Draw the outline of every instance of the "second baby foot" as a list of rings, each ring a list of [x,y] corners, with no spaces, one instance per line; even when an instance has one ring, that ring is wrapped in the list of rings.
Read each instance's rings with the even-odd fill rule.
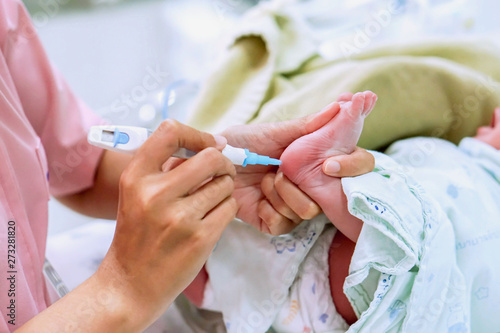
[[[342,94],[339,98],[339,102],[341,109],[330,121],[321,128],[312,133],[297,139],[284,151],[280,158],[282,162],[281,168],[286,176],[307,193],[309,189],[319,187],[332,181],[332,177],[325,175],[322,170],[323,161],[332,156],[353,153],[361,133],[365,117],[371,112],[375,104],[377,97],[372,91],[365,91],[353,95],[348,93]]]
[[[478,129],[475,138],[490,145],[496,149],[500,151],[500,106],[494,110],[493,118],[490,126],[483,126]]]

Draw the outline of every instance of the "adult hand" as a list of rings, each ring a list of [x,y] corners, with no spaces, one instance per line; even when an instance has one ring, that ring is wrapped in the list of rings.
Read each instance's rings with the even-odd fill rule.
[[[166,310],[171,303],[194,278],[205,262],[227,224],[234,218],[237,208],[235,199],[231,197],[234,186],[235,169],[231,162],[219,152],[225,144],[224,138],[220,141],[210,134],[201,132],[173,121],[165,121],[138,151],[122,174],[120,181],[118,217],[114,239],[108,252],[96,273],[72,291],[19,328],[18,332],[141,332]],[[181,146],[200,153],[183,163],[164,163]]]
[[[321,208],[305,193],[292,182],[280,171],[276,173],[267,173],[262,180],[261,188],[265,198],[259,202],[259,213],[263,221],[266,225],[263,230],[271,234],[276,235],[287,233],[291,231],[303,220],[313,218],[321,212]],[[375,163],[373,155],[361,148],[357,147],[354,152],[348,155],[335,156],[328,159],[323,163],[323,170],[325,174],[335,177],[352,177],[364,174],[373,170]],[[328,165],[333,162],[339,166],[332,170]]]
[[[353,177],[365,174],[373,170],[375,166],[375,160],[372,154],[371,154],[362,148],[356,147],[352,153],[348,155],[339,155],[326,159],[322,167],[323,172],[327,175],[335,177]]]
[[[301,220],[312,218],[321,212],[319,206],[284,176],[280,173],[276,174],[277,167],[261,166],[237,167],[238,174],[235,179],[235,189],[233,195],[237,200],[239,206],[237,217],[254,226],[260,231],[275,234],[279,234],[291,231]],[[287,146],[296,139],[315,131],[324,125],[336,115],[340,109],[340,105],[335,102],[324,108],[321,112],[297,119],[278,123],[243,125],[234,126],[220,133],[227,138],[229,144],[236,147],[243,147],[259,154],[278,158]],[[334,158],[341,166],[340,171],[326,173],[335,176],[353,176],[373,171],[374,163],[372,155],[361,149],[357,149],[353,154]],[[354,173],[350,168],[355,165]]]
[[[234,186],[235,169],[231,162],[216,149],[217,143],[212,135],[198,131],[174,121],[165,121],[138,151],[122,175],[120,183],[120,196],[116,232],[110,249],[95,276],[103,281],[113,282],[113,288],[125,299],[124,303],[133,310],[133,316],[142,328],[166,310],[168,306],[194,278],[202,267],[214,247],[226,225],[235,217],[237,207],[235,199],[231,197]],[[200,153],[182,163],[178,163],[165,173],[165,162],[180,146]]]

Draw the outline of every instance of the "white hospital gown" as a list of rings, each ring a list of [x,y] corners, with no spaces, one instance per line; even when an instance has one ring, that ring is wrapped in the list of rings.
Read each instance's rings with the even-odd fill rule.
[[[342,180],[350,212],[364,222],[352,259],[344,290],[358,316],[358,321],[349,327],[336,312],[330,296],[327,253],[335,230],[323,216],[304,222],[290,234],[276,237],[261,234],[241,222],[235,222],[227,229],[207,263],[210,280],[205,291],[204,307],[222,312],[228,332],[338,332],[500,332],[500,262],[497,257],[500,251],[500,152],[474,139],[464,139],[458,147],[441,139],[417,138],[397,142],[386,151],[389,156],[374,152],[376,167],[374,172],[361,176]]]

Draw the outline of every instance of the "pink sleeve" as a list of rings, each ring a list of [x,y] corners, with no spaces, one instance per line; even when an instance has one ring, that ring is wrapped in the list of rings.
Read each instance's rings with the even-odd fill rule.
[[[102,150],[88,144],[86,138],[89,127],[101,123],[101,119],[85,106],[73,93],[63,78],[51,65],[23,4],[18,0],[0,0],[0,12],[4,13],[3,17],[7,18],[5,22],[0,22],[0,44],[26,116],[40,138],[46,153],[48,162],[50,190],[52,195],[57,196],[79,192],[93,185],[95,171],[99,163]]]

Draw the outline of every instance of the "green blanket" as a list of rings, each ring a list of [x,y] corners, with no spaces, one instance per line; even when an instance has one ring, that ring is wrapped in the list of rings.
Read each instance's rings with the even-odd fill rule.
[[[359,145],[369,149],[381,149],[396,140],[414,136],[436,136],[458,143],[462,137],[474,135],[477,128],[490,122],[494,107],[500,106],[500,51],[484,41],[455,41],[425,42],[403,45],[392,45],[364,51],[349,58],[323,59],[318,52],[318,44],[314,42],[311,30],[305,26],[302,17],[286,6],[260,6],[245,17],[239,26],[230,46],[216,69],[206,81],[188,121],[190,125],[206,131],[217,132],[235,124],[259,122],[272,122],[300,117],[320,110],[335,99],[341,92],[371,90],[379,96],[376,107],[366,121]]]

